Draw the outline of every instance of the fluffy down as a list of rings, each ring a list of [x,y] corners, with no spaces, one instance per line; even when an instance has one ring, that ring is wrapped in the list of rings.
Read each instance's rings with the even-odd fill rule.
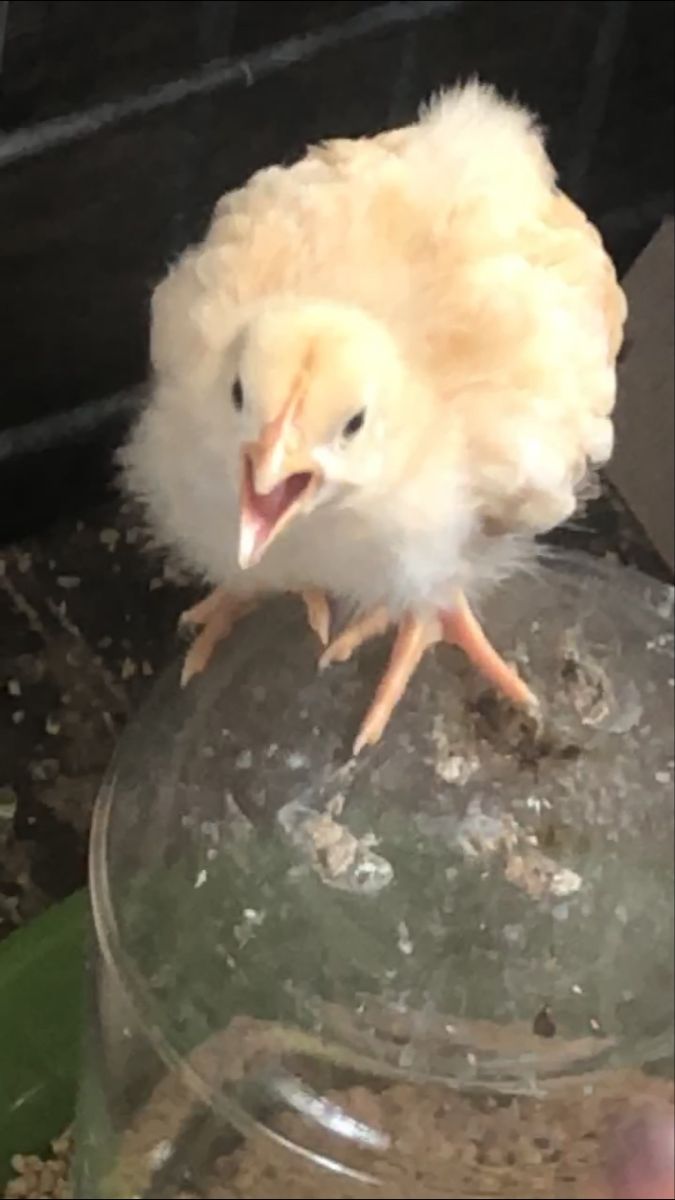
[[[186,252],[154,293],[152,317],[153,393],[123,455],[127,487],[145,502],[155,536],[200,575],[243,600],[264,591],[322,589],[367,611],[382,603],[395,615],[447,607],[459,587],[471,595],[509,570],[522,543],[570,517],[588,472],[611,455],[615,369],[626,313],[624,297],[598,233],[559,189],[535,119],[485,86],[473,83],[436,98],[411,126],[368,139],[331,141],[310,150],[296,166],[266,168],[218,203],[205,241]],[[242,571],[237,559],[242,448],[273,421],[301,368],[304,400],[297,433],[328,481],[319,504],[290,521],[257,564]],[[368,417],[362,433],[341,459],[335,433],[363,401]],[[232,405],[232,387],[240,376],[245,386],[243,412]]]

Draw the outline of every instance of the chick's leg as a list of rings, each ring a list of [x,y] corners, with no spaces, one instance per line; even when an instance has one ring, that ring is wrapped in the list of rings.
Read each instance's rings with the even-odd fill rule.
[[[217,587],[201,601],[182,613],[179,621],[180,627],[193,626],[201,628],[185,657],[181,677],[181,686],[185,686],[197,674],[201,673],[207,666],[218,643],[228,636],[236,622],[255,606],[255,601],[251,600],[245,601],[230,595],[224,587]]]
[[[306,609],[308,624],[323,646],[327,646],[330,635],[331,612],[328,598],[324,592],[316,589],[308,589],[301,594]]]
[[[513,667],[508,665],[490,644],[470,609],[464,596],[460,594],[452,610],[439,612],[438,617],[417,618],[409,615],[400,623],[387,668],[354,744],[354,753],[358,754],[366,745],[373,745],[379,740],[397,704],[404,693],[408,683],[428,647],[441,640],[462,648],[468,658],[490,683],[516,705],[534,709],[538,707],[537,699]]]
[[[214,615],[230,598],[224,587],[218,587],[213,590],[203,599],[179,615],[179,626],[191,626],[200,627],[205,626]]]
[[[437,621],[406,616],[400,623],[387,668],[379,684],[373,701],[362,724],[354,745],[354,754],[358,754],[366,745],[374,745],[380,738],[397,704],[404,693],[408,683],[428,647],[439,639],[439,626]]]
[[[461,648],[475,667],[495,688],[516,705],[534,709],[538,707],[536,698],[514,668],[507,664],[490,643],[470,608],[463,594],[459,594],[453,610],[440,613],[442,637],[447,643]]]
[[[386,632],[390,622],[390,617],[386,607],[379,607],[358,617],[343,630],[326,648],[319,661],[319,668],[322,670],[334,662],[347,662],[357,648],[370,638]]]
[[[179,622],[180,626],[194,626],[200,629],[185,657],[181,678],[181,685],[185,686],[193,676],[203,671],[208,664],[218,643],[227,637],[238,620],[249,613],[258,604],[255,598],[243,599],[232,596],[224,587],[218,587],[191,608],[182,613]],[[328,642],[330,627],[330,606],[325,594],[316,590],[309,590],[302,593],[309,624],[324,646]]]

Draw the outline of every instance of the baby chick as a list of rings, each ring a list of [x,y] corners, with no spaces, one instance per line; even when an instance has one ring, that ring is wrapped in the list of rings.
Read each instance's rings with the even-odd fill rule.
[[[531,115],[477,82],[442,95],[411,126],[368,139],[332,141],[311,150],[295,166],[268,168],[219,202],[204,243],[187,251],[154,293],[152,330],[153,394],[122,455],[128,489],[145,502],[155,535],[216,588],[183,618],[201,629],[185,660],[184,682],[205,666],[217,641],[265,594],[284,591],[303,595],[311,624],[325,646],[320,664],[346,660],[365,639],[397,625],[390,662],[357,737],[355,751],[378,739],[426,648],[439,640],[459,645],[492,683],[518,704],[536,704],[528,687],[488,643],[468,604],[516,567],[525,543],[572,515],[588,470],[611,455],[616,362],[626,314],[625,300],[598,233],[557,186],[540,131]],[[330,599],[348,601],[356,614],[351,624],[330,642]]]

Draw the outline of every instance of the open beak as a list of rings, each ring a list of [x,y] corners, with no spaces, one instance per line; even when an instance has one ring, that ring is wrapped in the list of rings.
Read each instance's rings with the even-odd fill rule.
[[[244,570],[256,565],[274,540],[301,509],[306,507],[320,485],[320,477],[315,465],[306,454],[295,451],[288,454],[281,438],[271,438],[264,435],[259,442],[245,446],[242,453],[240,499],[239,567]]]

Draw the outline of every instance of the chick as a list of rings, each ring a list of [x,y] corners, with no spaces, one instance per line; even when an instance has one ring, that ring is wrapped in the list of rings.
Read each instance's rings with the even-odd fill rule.
[[[216,588],[183,618],[201,629],[185,659],[184,682],[205,666],[216,643],[263,595],[284,591],[303,595],[311,625],[325,645],[321,665],[347,659],[365,639],[397,626],[388,667],[358,733],[354,751],[377,741],[426,648],[438,640],[457,644],[495,686],[519,705],[537,704],[528,687],[489,644],[468,604],[515,569],[528,542],[572,515],[589,470],[611,455],[616,358],[621,345],[627,305],[599,235],[559,188],[533,116],[476,82],[433,100],[415,124],[368,139],[332,141],[310,150],[295,166],[268,168],[219,202],[204,242],[184,254],[154,294],[152,330],[153,394],[122,455],[128,489],[145,502],[156,537]],[[357,615],[331,643],[330,603],[347,601]]]

